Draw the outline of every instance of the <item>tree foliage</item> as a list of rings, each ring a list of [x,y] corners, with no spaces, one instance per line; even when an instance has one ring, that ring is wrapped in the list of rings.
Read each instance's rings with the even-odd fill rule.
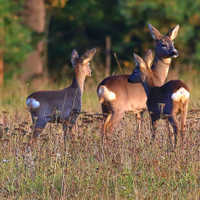
[[[148,23],[150,23],[158,29],[162,34],[166,34],[170,28],[173,28],[176,24],[180,24],[180,30],[175,41],[175,45],[181,55],[173,63],[181,63],[187,64],[192,61],[193,65],[197,67],[200,60],[200,15],[199,11],[200,5],[200,1],[176,0],[161,0],[157,1],[137,0],[100,0],[78,0],[74,1],[62,0],[44,0],[47,11],[51,11],[50,22],[48,29],[48,34],[44,34],[47,38],[48,48],[47,61],[50,72],[58,72],[62,73],[63,66],[70,66],[70,57],[71,53],[74,48],[81,52],[94,47],[98,48],[98,53],[96,57],[98,61],[98,66],[105,64],[105,40],[106,36],[111,36],[111,51],[116,53],[123,68],[133,62],[132,53],[134,52],[143,55],[150,48],[154,49],[154,44],[148,29]],[[31,31],[21,24],[21,19],[18,14],[20,11],[23,1],[4,0],[0,0],[0,26],[4,26],[4,35],[5,41],[3,47],[5,51],[5,55],[4,59],[6,63],[10,65],[21,62],[31,49],[30,43],[31,37]],[[117,66],[114,56],[112,56],[112,70]]]
[[[28,53],[32,50],[32,46],[30,45],[31,39],[31,32],[28,28],[23,25],[22,20],[19,14],[22,9],[23,1],[20,1],[16,2],[12,0],[0,0],[0,26],[3,28],[1,34],[3,34],[3,39],[4,37],[3,45],[1,42],[1,50],[3,47],[4,55],[4,61],[5,65],[14,66],[24,61]]]
[[[84,1],[79,0],[75,1],[69,1],[67,5],[62,9],[55,10],[51,19],[49,41],[49,65],[50,69],[61,69],[65,63],[69,63],[70,54],[73,48],[77,48],[81,51],[95,46],[100,50],[101,62],[104,65],[105,55],[105,38],[107,35],[111,36],[112,52],[116,52],[120,61],[127,61],[132,62],[132,53],[135,52],[143,55],[148,48],[154,48],[152,39],[149,32],[147,24],[150,23],[157,28],[161,33],[166,34],[170,28],[173,28],[176,24],[180,24],[180,30],[177,38],[175,42],[176,46],[180,53],[178,61],[187,63],[192,59],[195,65],[200,59],[200,45],[199,41],[200,33],[199,29],[200,19],[199,21],[200,15],[198,10],[200,1],[174,0],[164,1],[166,0],[153,1],[125,0],[113,0],[109,1],[87,0]],[[113,59],[112,63],[116,66],[113,55]]]

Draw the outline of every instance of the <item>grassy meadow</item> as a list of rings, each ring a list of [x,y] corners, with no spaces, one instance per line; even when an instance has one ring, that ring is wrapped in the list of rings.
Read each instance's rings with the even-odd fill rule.
[[[151,137],[149,115],[145,113],[144,127],[140,134],[137,131],[136,117],[131,113],[127,113],[117,129],[113,135],[109,145],[104,145],[101,138],[103,122],[101,115],[95,114],[101,112],[100,107],[96,93],[96,83],[90,82],[87,77],[83,99],[83,110],[85,113],[80,114],[79,118],[76,125],[76,135],[75,140],[68,139],[64,145],[62,128],[60,124],[49,124],[41,134],[34,149],[30,150],[27,146],[27,136],[32,133],[32,124],[31,119],[25,104],[26,98],[34,89],[29,85],[21,83],[17,81],[1,89],[0,126],[0,199],[116,199],[200,199],[200,112],[198,99],[200,86],[197,79],[193,78],[194,82],[188,81],[190,89],[192,85],[191,96],[188,112],[188,117],[186,129],[186,141],[183,145],[179,136],[176,150],[173,151],[170,143],[168,137],[169,130],[165,121],[160,121],[155,141],[152,146],[149,143]],[[66,87],[62,86],[50,85],[47,89],[51,88],[56,89]],[[32,161],[26,157],[31,154]]]

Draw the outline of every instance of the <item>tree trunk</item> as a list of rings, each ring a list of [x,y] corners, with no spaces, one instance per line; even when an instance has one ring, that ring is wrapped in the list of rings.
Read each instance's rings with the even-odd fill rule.
[[[106,36],[106,66],[105,75],[107,78],[110,74],[110,70],[111,60],[110,54],[111,44],[111,40],[110,36]]]
[[[35,50],[31,53],[30,54],[25,62],[22,66],[24,68],[24,72],[22,76],[23,79],[27,80],[31,77],[36,75],[40,75],[42,76],[46,75],[46,55],[44,58],[44,52],[46,48],[45,39],[43,38],[42,37],[46,37],[41,35],[41,40],[36,44]],[[25,10],[23,11],[24,21],[26,25],[33,29],[37,33],[43,35],[41,34],[45,32],[45,21],[46,13],[44,0],[26,0],[25,3]]]

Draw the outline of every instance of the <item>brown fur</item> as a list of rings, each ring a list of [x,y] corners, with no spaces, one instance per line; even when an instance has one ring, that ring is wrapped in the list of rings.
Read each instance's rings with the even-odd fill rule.
[[[181,132],[182,138],[184,137],[186,121],[188,104],[189,97],[188,93],[186,96],[184,95],[188,92],[189,94],[189,89],[182,81],[178,80],[172,80],[160,87],[155,84],[153,80],[153,74],[149,65],[141,58],[135,54],[135,60],[137,68],[135,69],[133,73],[129,78],[129,82],[134,83],[139,83],[141,81],[147,95],[147,106],[149,111],[151,115],[152,127],[152,140],[154,140],[156,134],[156,130],[157,122],[160,118],[168,118],[168,120],[171,124],[173,128],[174,132],[174,146],[176,147],[177,140],[177,136],[179,129],[179,127],[177,119],[177,115],[181,114]],[[182,87],[184,91],[188,91],[186,93],[180,93],[185,97],[177,100],[172,99],[172,94],[176,93]],[[160,105],[162,105],[162,110],[160,106]]]
[[[99,85],[97,89],[97,93],[99,98],[101,102],[102,112],[104,116],[105,121],[104,126],[104,135],[110,135],[123,117],[126,111],[133,111],[133,113],[137,113],[137,118],[142,118],[143,112],[147,110],[146,102],[147,98],[144,89],[140,83],[130,84],[127,82],[127,78],[131,75],[117,75],[115,76],[110,76],[104,79]],[[156,84],[160,86],[163,85],[168,73],[172,55],[173,53],[177,53],[177,51],[174,47],[172,40],[176,37],[178,30],[178,25],[173,29],[165,36],[159,33],[159,32],[156,28],[149,24],[149,28],[156,45],[155,58],[153,65],[152,64],[153,79]],[[116,100],[106,100],[99,94],[99,90],[101,86],[106,86],[108,90],[112,91],[116,96]],[[162,47],[163,43],[169,45],[165,48]],[[138,129],[139,131],[142,125],[143,124],[139,123]]]
[[[73,127],[80,111],[82,106],[82,99],[85,77],[90,76],[92,72],[89,66],[89,61],[91,61],[93,57],[96,52],[95,48],[85,53],[80,59],[76,50],[73,50],[71,57],[72,64],[75,69],[75,75],[73,80],[70,86],[62,90],[40,91],[36,92],[32,94],[27,97],[27,105],[31,114],[34,126],[33,139],[32,141],[34,142],[48,122],[55,122],[62,123],[65,136],[66,140],[66,135],[67,129]],[[40,103],[40,106],[33,109],[31,102],[32,98]]]

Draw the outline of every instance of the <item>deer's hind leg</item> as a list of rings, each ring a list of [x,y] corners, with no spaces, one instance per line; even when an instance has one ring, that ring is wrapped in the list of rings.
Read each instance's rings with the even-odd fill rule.
[[[102,136],[102,138],[103,140],[106,135],[107,129],[107,125],[111,118],[112,114],[111,109],[109,105],[109,103],[102,103],[101,105],[103,118],[104,120],[103,131]]]
[[[105,122],[106,120],[111,113],[112,113],[109,103],[102,103],[101,105],[103,117],[104,119]]]
[[[188,104],[188,100],[186,100],[183,104],[182,108],[181,109],[181,135],[183,142],[185,139],[185,132],[186,120],[187,116]]]
[[[104,124],[104,137],[108,137],[109,140],[110,138],[110,137],[114,130],[120,122],[120,121],[123,117],[124,113],[124,111],[119,109],[117,111],[113,111],[112,114],[109,115],[106,120]]]
[[[41,117],[42,118],[37,118],[37,119],[34,117],[32,117],[33,123],[35,125],[34,128],[33,135],[32,135],[30,143],[32,143],[36,142],[36,141],[38,137],[41,133],[46,125],[46,123],[47,123],[45,119]]]
[[[179,128],[178,127],[178,122],[176,117],[177,116],[173,114],[173,113],[172,111],[172,116],[168,117],[168,119],[173,129],[174,139],[174,150],[176,148],[177,142],[177,137]]]

